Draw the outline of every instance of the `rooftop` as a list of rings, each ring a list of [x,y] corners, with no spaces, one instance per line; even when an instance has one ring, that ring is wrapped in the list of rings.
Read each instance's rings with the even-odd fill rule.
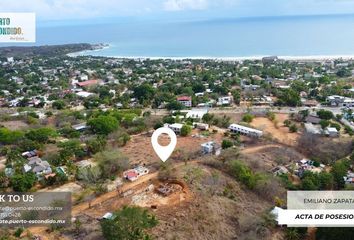
[[[81,82],[78,82],[77,85],[81,87],[83,87],[95,85],[99,83],[99,80],[92,79],[94,80],[89,80]]]
[[[176,100],[181,101],[190,101],[193,99],[189,96],[181,96],[176,98],[178,99]]]

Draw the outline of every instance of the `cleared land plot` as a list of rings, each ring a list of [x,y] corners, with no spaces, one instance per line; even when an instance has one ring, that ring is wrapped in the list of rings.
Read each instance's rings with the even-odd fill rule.
[[[276,140],[284,144],[295,146],[297,143],[298,139],[300,135],[297,133],[290,133],[288,128],[284,126],[283,122],[287,119],[288,119],[288,115],[286,114],[276,114],[276,121],[278,122],[277,127],[276,127],[274,123],[267,118],[265,117],[258,117],[254,118],[250,125],[255,128],[259,129],[269,134]]]
[[[279,144],[270,144],[260,145],[256,144],[258,145],[244,148],[241,152],[247,163],[252,166],[252,168],[260,170],[269,170],[276,166],[282,165],[286,165],[290,163],[293,163],[302,159],[306,157],[297,151],[293,148]]]
[[[148,165],[153,164],[160,163],[159,157],[155,153],[151,144],[151,137],[148,135],[137,135],[133,136],[126,146],[121,149],[124,154],[130,159],[131,164],[144,164]],[[199,130],[193,130],[191,135],[186,137],[182,137],[178,136],[177,141],[177,145],[174,152],[171,157],[176,159],[181,155],[187,155],[200,152],[200,144],[213,140],[220,144],[222,137],[221,133],[214,134],[210,133],[209,136],[203,136]],[[160,145],[168,145],[170,141],[168,136],[163,135],[159,140]]]
[[[59,187],[53,188],[45,188],[38,191],[40,192],[70,192],[75,193],[79,192],[84,189],[79,185],[77,183],[71,182],[66,184],[65,184]]]
[[[18,120],[13,120],[15,121],[8,121],[0,122],[0,126],[2,125],[7,128],[11,130],[20,130],[28,128],[29,125],[26,123],[22,121]]]

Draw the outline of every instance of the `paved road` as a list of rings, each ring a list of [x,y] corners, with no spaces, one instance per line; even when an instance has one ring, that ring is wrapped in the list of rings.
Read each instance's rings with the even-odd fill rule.
[[[253,112],[265,112],[269,110],[273,112],[280,113],[296,113],[299,111],[308,109],[311,111],[315,111],[320,109],[324,109],[332,112],[334,115],[342,113],[341,108],[337,107],[320,106],[311,108],[307,107],[282,107],[280,108],[276,107],[258,106],[254,106],[250,108],[244,107],[235,107],[215,108],[211,108],[210,107],[209,112],[214,114],[233,113],[245,113],[251,110]],[[168,115],[169,111],[165,109],[145,109],[145,111],[150,111],[154,115],[161,116]]]

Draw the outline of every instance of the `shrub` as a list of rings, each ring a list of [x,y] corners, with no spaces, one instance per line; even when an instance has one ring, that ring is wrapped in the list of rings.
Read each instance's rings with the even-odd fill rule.
[[[14,190],[14,191],[21,192],[25,192],[32,188],[32,187],[36,181],[36,177],[34,173],[30,172],[29,172],[25,174],[17,174],[12,176],[11,179],[11,184]]]
[[[242,121],[248,123],[252,122],[254,117],[252,114],[246,113],[248,114],[244,114],[242,118]]]
[[[298,129],[297,128],[296,124],[292,124],[289,128],[289,131],[292,132],[292,133],[297,132]]]
[[[275,117],[275,113],[268,111],[266,115],[269,120],[274,121],[276,116]]]
[[[289,127],[291,123],[292,122],[288,119],[287,119],[284,121],[284,125],[287,127]]]
[[[232,176],[234,176],[237,180],[246,185],[249,189],[253,189],[256,185],[257,181],[257,177],[256,174],[253,173],[252,170],[241,162],[236,160],[235,160],[230,163],[230,172]]]
[[[226,149],[232,147],[233,145],[232,141],[225,139],[222,141],[222,149]]]
[[[110,240],[122,239],[122,240],[145,239],[152,239],[145,231],[154,227],[158,224],[158,222],[154,215],[149,214],[148,211],[142,208],[133,206],[134,207],[129,207],[125,206],[120,210],[113,213],[113,219],[105,219],[101,221],[101,226],[103,235],[105,239]]]
[[[181,136],[186,136],[190,134],[192,130],[192,128],[191,127],[187,125],[183,125],[183,127],[181,129]]]
[[[339,130],[340,132],[341,127],[340,124],[336,123],[331,123],[330,126],[336,128],[338,132]]]
[[[91,119],[86,123],[91,127],[91,128],[93,132],[100,134],[107,135],[115,130],[117,130],[118,126],[118,121],[115,117],[109,116],[99,116],[99,117]]]
[[[327,120],[323,120],[323,119],[318,123],[320,124],[322,129],[324,129],[330,125],[330,122]]]

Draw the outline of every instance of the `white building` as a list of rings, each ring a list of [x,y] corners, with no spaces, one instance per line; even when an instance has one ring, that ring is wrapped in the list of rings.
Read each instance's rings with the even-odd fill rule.
[[[327,127],[324,132],[325,134],[326,135],[330,137],[338,137],[339,135],[339,133],[337,129],[333,127]]]
[[[218,100],[217,105],[220,106],[229,105],[231,104],[233,100],[232,96],[226,96],[218,98]]]
[[[239,133],[243,135],[246,135],[252,137],[261,137],[263,134],[263,132],[259,130],[251,128],[236,124],[231,124],[228,129],[232,132],[235,133]]]
[[[203,154],[213,154],[218,156],[219,154],[220,156],[221,151],[221,147],[220,145],[215,143],[214,141],[209,141],[211,142],[208,142],[201,144],[201,150]]]
[[[184,125],[179,123],[176,123],[172,124],[165,124],[165,127],[167,127],[174,131],[176,134],[180,134],[181,132],[181,130],[183,126]]]
[[[209,128],[209,124],[203,123],[193,123],[194,127],[200,130],[208,130]]]
[[[354,173],[350,171],[348,171],[346,176],[343,177],[344,181],[346,185],[354,185]]]
[[[205,114],[208,113],[208,109],[206,108],[204,108],[198,109],[195,108],[187,112],[186,117],[187,118],[198,119],[202,119]]]
[[[87,129],[88,128],[86,123],[79,123],[81,124],[72,125],[72,128],[77,131],[83,131]]]
[[[189,96],[180,96],[182,97],[178,97],[177,100],[179,102],[183,105],[187,107],[191,107],[192,105],[192,98]]]
[[[143,166],[139,166],[133,169],[138,173],[139,178],[141,176],[147,175],[149,173],[149,169]]]
[[[354,99],[345,97],[343,96],[335,95],[331,95],[333,96],[328,96],[326,100],[328,101],[331,106],[344,107],[354,107]]]
[[[77,92],[76,95],[79,97],[86,98],[94,95],[96,94],[84,91],[79,91],[81,92]]]
[[[306,131],[307,132],[313,134],[321,134],[321,130],[320,126],[312,124],[313,123],[306,123],[304,124]]]

